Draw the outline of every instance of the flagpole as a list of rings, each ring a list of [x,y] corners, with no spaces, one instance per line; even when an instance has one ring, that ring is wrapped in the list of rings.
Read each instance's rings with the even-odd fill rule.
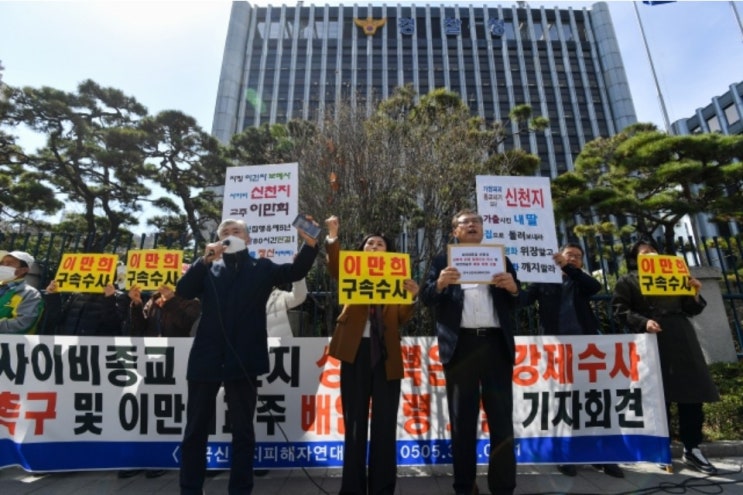
[[[652,74],[659,100],[664,121],[666,133],[670,133],[670,123],[664,100],[662,94],[649,48],[644,29],[637,6],[637,1],[632,1],[635,12],[648,58]]]
[[[738,13],[737,8],[734,1],[729,2],[734,14],[737,21],[742,38],[743,38],[743,23],[741,23],[741,19]]]

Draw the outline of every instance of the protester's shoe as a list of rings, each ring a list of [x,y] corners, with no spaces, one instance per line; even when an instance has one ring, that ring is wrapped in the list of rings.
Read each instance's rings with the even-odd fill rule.
[[[557,465],[557,468],[559,472],[566,476],[573,477],[577,476],[577,470],[575,466],[573,465]]]
[[[623,478],[624,474],[621,468],[616,464],[594,464],[593,467],[598,470],[602,471],[606,474],[612,477],[619,478]]]
[[[685,464],[705,474],[715,475],[718,471],[706,458],[699,448],[694,448],[689,451],[684,451],[682,459]]]
[[[267,469],[254,469],[254,471],[253,473],[255,477],[262,477],[266,476],[269,472],[269,470]]]
[[[672,474],[674,473],[673,465],[671,464],[658,464],[658,466],[659,468],[667,473]]]
[[[133,477],[137,475],[143,471],[139,469],[137,470],[119,470],[117,476],[121,479],[125,479]]]
[[[158,470],[147,470],[145,473],[145,477],[151,479],[156,478],[162,476],[166,474],[166,470],[162,469]]]

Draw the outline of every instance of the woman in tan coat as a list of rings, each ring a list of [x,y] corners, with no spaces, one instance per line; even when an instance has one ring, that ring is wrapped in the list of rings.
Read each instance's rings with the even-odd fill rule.
[[[341,360],[341,394],[345,431],[341,494],[377,495],[394,493],[396,482],[396,434],[401,381],[403,370],[399,327],[411,319],[414,309],[414,305],[383,305],[349,304],[344,306],[337,320],[329,349],[330,355]],[[326,242],[329,271],[338,280],[340,247],[338,241],[339,221],[335,215],[326,220],[328,235]],[[392,241],[382,234],[370,234],[365,237],[358,249],[364,251],[394,251]],[[417,297],[419,287],[415,281],[409,279],[404,282],[404,289]],[[370,400],[371,404],[371,429],[369,435],[368,476],[366,466],[367,438]]]

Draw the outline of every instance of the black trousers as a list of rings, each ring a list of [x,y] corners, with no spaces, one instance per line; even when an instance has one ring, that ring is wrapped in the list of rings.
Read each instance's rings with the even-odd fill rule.
[[[454,478],[453,488],[456,493],[472,493],[476,478],[477,453],[476,448],[479,418],[479,407],[481,398],[487,418],[490,440],[490,447],[488,467],[488,486],[491,494],[505,495],[513,493],[516,485],[516,461],[514,449],[514,435],[512,419],[513,402],[512,381],[513,367],[508,358],[504,337],[496,333],[482,337],[460,334],[452,360],[444,366],[451,435]]]
[[[395,492],[397,467],[396,433],[401,384],[399,379],[387,380],[383,359],[372,369],[370,355],[370,339],[362,338],[354,363],[341,362],[341,397],[345,430],[343,455],[342,481],[340,495],[391,495]],[[369,432],[369,405],[371,399],[371,427]],[[366,467],[367,459],[367,437],[368,439],[368,477]]]
[[[679,438],[687,451],[699,446],[703,439],[703,433],[702,433],[704,418],[703,403],[677,403],[679,426]],[[668,421],[669,435],[673,436],[671,428],[671,410],[670,412],[671,403],[666,403],[666,409]]]
[[[188,380],[187,422],[181,446],[182,454],[180,476],[181,495],[202,495],[207,461],[206,454],[210,426],[213,422],[215,413],[215,401],[221,382],[201,382]],[[255,435],[253,421],[257,398],[256,377],[246,379],[224,382],[225,393],[229,414],[232,437],[231,467],[228,491],[229,495],[250,495],[253,487],[253,462],[255,450]]]

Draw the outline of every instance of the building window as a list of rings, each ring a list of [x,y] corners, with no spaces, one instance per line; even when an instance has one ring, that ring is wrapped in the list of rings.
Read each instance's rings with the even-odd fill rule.
[[[731,125],[739,121],[740,119],[737,109],[733,103],[724,109],[724,113],[727,121],[729,125]]]
[[[718,118],[716,115],[715,115],[708,119],[707,118],[707,123],[709,130],[709,132],[717,132],[721,130]]]

